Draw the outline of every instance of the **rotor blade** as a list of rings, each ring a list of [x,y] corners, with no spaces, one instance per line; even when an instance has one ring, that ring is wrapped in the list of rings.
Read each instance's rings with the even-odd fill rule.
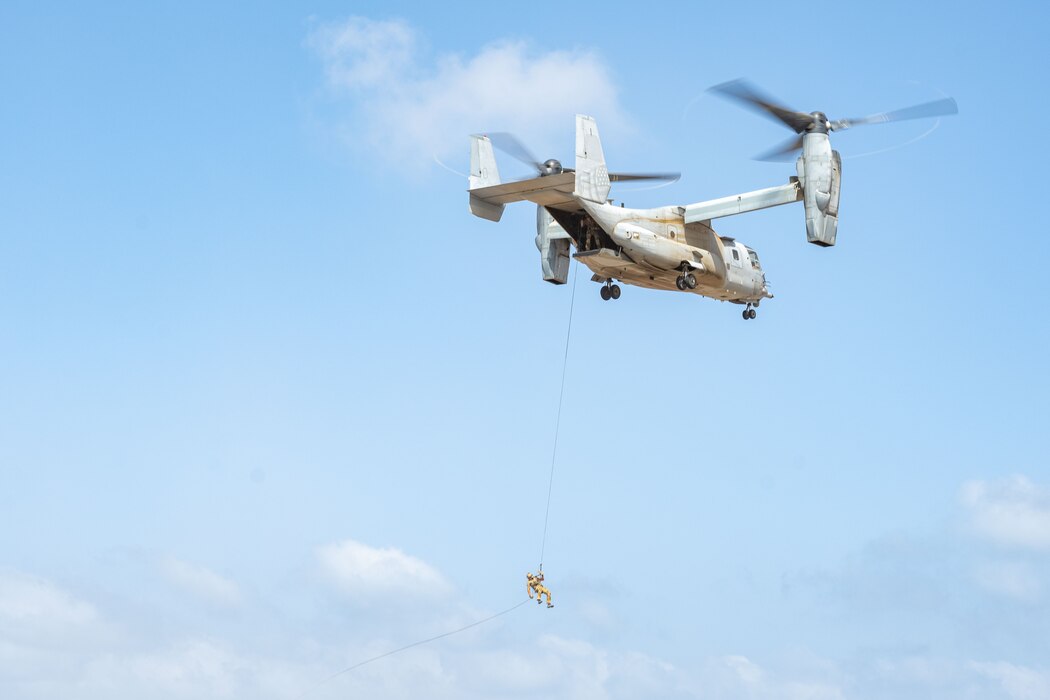
[[[540,162],[523,143],[512,134],[504,132],[488,133],[487,135],[494,146],[514,158],[531,166],[539,172],[543,172],[543,167]]]
[[[797,151],[802,148],[804,142],[801,135],[791,139],[772,149],[754,157],[755,160],[764,161],[788,161],[793,159]]]
[[[755,88],[741,78],[711,87],[709,90],[737,100],[783,123],[797,133],[803,133],[813,122],[813,117],[809,114],[795,111],[777,104],[769,97],[762,94]]]
[[[649,180],[678,181],[681,177],[681,173],[609,173],[609,178],[610,182],[620,182]]]
[[[831,130],[842,130],[861,125],[916,119],[957,114],[958,110],[956,101],[952,98],[945,98],[889,112],[875,114],[860,118],[831,121]]]

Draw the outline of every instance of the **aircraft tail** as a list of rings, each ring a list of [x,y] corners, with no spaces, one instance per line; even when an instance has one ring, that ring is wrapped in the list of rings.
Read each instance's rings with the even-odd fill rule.
[[[486,135],[471,135],[471,169],[469,179],[469,189],[476,189],[482,187],[501,184],[500,176],[498,170],[491,141]]]
[[[609,176],[596,123],[593,117],[582,115],[576,115],[576,173],[575,196],[597,203],[606,203],[611,187]]]

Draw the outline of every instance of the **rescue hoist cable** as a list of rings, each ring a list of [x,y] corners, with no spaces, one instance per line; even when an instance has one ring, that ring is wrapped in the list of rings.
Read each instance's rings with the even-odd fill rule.
[[[570,306],[564,353],[556,421],[552,454],[547,500],[545,512],[543,536],[541,546],[541,554],[539,562],[539,571],[542,572],[548,528],[550,506],[560,427],[560,421],[562,409],[568,355],[571,333],[577,277],[580,264],[578,262],[574,269],[572,291],[570,299]]]
[[[575,295],[579,263],[574,270],[568,322],[563,359],[563,365],[557,410],[545,515],[539,570],[541,572],[547,537],[554,471],[556,459],[568,356],[571,334]],[[506,609],[457,629],[414,642],[362,661],[341,670],[320,681],[298,697],[303,698],[314,690],[340,676],[363,666],[418,646],[424,645],[468,630],[510,613],[530,601],[531,597]]]
[[[314,690],[339,676],[376,661],[425,644],[460,633],[483,624],[507,614],[520,607],[532,599],[525,599],[509,608],[454,630],[450,631],[425,639],[417,641],[362,661],[339,671],[318,682],[298,697],[302,698]]]

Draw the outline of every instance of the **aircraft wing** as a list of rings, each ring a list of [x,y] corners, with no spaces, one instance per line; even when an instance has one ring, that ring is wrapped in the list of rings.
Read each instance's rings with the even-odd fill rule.
[[[570,212],[581,211],[581,207],[573,196],[575,188],[575,172],[564,172],[563,173],[498,184],[468,190],[471,198],[471,208],[475,211],[475,204],[494,206],[525,200],[544,206],[555,208]]]

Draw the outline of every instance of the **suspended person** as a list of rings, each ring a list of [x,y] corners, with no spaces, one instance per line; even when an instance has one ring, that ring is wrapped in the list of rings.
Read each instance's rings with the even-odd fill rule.
[[[545,593],[547,597],[547,607],[552,609],[551,594],[548,588],[543,585],[544,577],[541,569],[535,576],[531,572],[527,573],[527,592],[531,600],[535,591],[537,604],[542,603],[542,598]]]

